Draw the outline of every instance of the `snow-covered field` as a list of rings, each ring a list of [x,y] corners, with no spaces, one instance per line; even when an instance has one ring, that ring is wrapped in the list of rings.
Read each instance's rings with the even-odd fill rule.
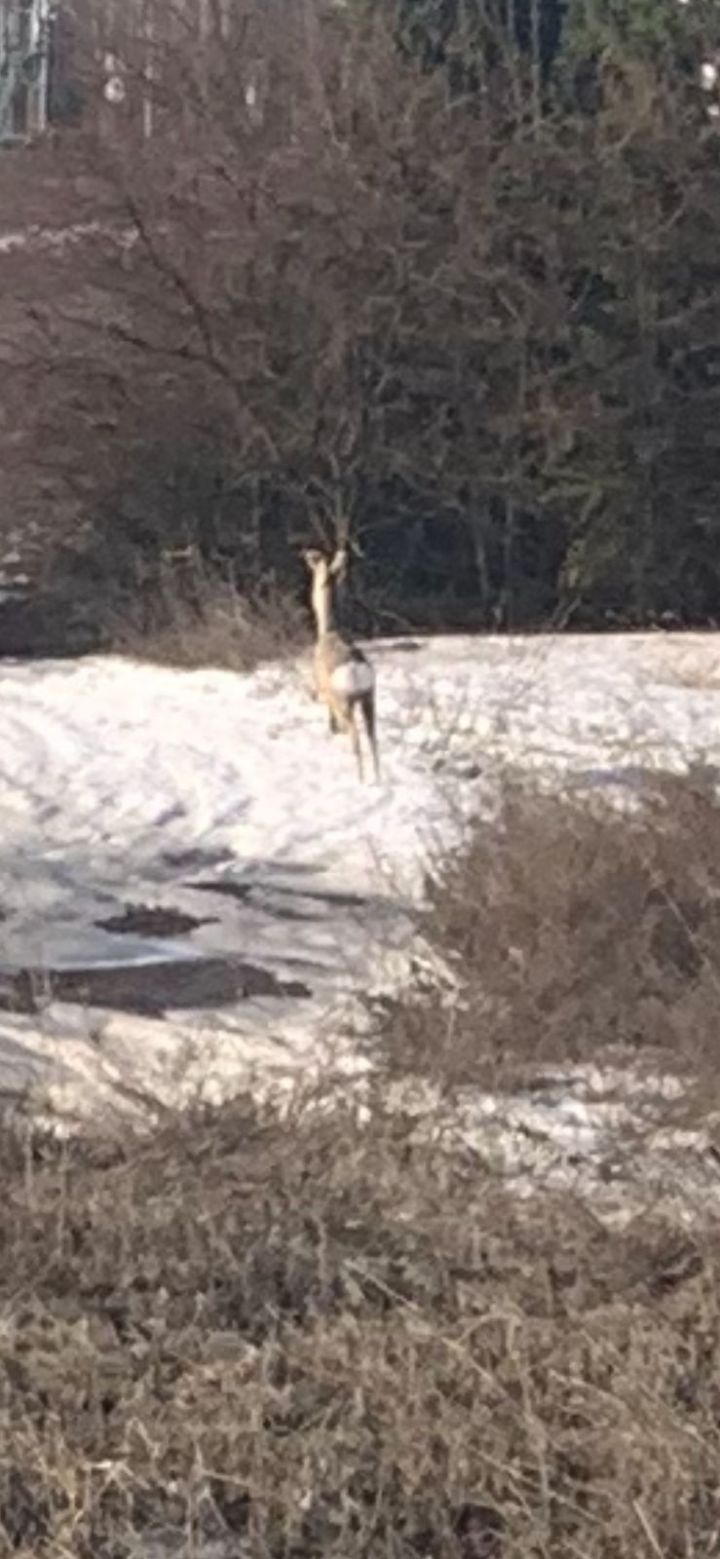
[[[345,742],[328,738],[324,715],[308,697],[305,665],[267,666],[248,676],[216,671],[178,672],[115,658],[5,665],[0,668],[1,980],[25,970],[30,1012],[0,1012],[0,1088],[7,1097],[31,1084],[56,1107],[83,1115],[138,1088],[171,1100],[316,1076],[336,1061],[358,1070],[348,1028],[357,1012],[357,993],[403,978],[411,936],[409,913],[430,856],[459,838],[464,816],[493,806],[500,770],[507,760],[543,771],[548,780],[594,788],[628,785],[640,768],[685,766],[692,758],[720,764],[720,641],[715,635],[509,638],[462,637],[376,645],[383,783],[359,785]],[[546,1171],[589,1156],[610,1119],[593,1080],[575,1077],[559,1095],[513,1102],[547,1139]],[[202,923],[170,938],[108,929],[130,906],[163,907]],[[498,1112],[498,1102],[484,1100],[472,1110],[476,1136]],[[52,972],[73,1000],[48,1000],[46,974]],[[106,980],[102,1008],[83,999],[92,979]],[[167,964],[159,1006],[152,975],[148,964]]]

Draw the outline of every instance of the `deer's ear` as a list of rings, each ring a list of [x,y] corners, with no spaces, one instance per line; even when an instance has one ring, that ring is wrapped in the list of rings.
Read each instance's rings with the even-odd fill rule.
[[[336,552],[330,564],[330,573],[334,576],[342,574],[347,567],[348,555],[346,548],[339,548]]]

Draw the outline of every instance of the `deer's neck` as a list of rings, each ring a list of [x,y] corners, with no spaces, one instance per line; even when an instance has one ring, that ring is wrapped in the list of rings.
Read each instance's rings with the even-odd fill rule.
[[[329,584],[318,584],[314,587],[312,600],[318,639],[329,633],[334,627],[332,592]]]

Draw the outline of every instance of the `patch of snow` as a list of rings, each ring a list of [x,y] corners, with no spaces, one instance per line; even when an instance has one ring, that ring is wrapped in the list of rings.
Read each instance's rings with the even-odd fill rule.
[[[531,638],[451,637],[420,641],[411,656],[400,643],[373,644],[383,781],[360,785],[346,740],[327,736],[325,713],[307,698],[300,665],[265,665],[251,675],[165,669],[113,657],[0,666],[0,971],[124,967],[158,959],[238,959],[306,989],[306,996],[253,996],[217,1010],[172,1011],[163,1020],[42,1000],[33,1015],[0,1014],[0,1092],[41,1086],[54,1106],[82,1116],[136,1088],[173,1100],[307,1079],[339,1064],[349,1076],[363,1074],[350,1031],[363,1021],[356,994],[399,984],[411,968],[413,917],[429,862],[460,840],[472,814],[493,815],[507,763],[532,771],[551,787],[634,792],[647,770],[682,770],[695,760],[720,765],[719,639],[712,635],[568,636]],[[506,1168],[522,1184],[532,1133],[548,1136],[547,1150],[528,1155],[568,1177],[573,1158],[586,1163],[621,1122],[627,1101],[609,1103],[607,1074],[577,1097],[567,1074],[553,1100],[484,1101],[475,1111],[471,1133],[494,1131],[509,1156]],[[121,936],[99,925],[130,905],[177,909],[202,921],[188,937]]]

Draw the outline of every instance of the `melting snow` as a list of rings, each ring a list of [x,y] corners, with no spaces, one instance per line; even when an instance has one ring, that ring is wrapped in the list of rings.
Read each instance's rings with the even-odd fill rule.
[[[372,646],[379,677],[379,725],[383,781],[360,786],[345,742],[327,736],[324,713],[308,699],[304,665],[265,666],[251,675],[170,670],[112,657],[0,667],[0,836],[2,843],[0,971],[110,969],[151,961],[232,959],[303,994],[257,994],[251,977],[245,998],[223,1006],[133,1014],[48,999],[41,976],[33,975],[37,1013],[0,1015],[0,1089],[8,1095],[33,1082],[60,1108],[85,1114],[132,1086],[175,1099],[316,1075],[340,1055],[347,1073],[363,1069],[347,1034],[360,991],[387,986],[406,972],[413,911],[431,855],[456,843],[469,814],[494,808],[500,771],[508,760],[542,774],[546,782],[632,792],[648,767],[684,768],[693,759],[720,764],[720,641],[707,635],[517,638],[455,637]],[[559,1098],[474,1101],[461,1130],[487,1142],[487,1124],[503,1119],[497,1142],[515,1141],[510,1168],[522,1176],[529,1162],[551,1157],[564,1174],[571,1159],[587,1160],[612,1125],[609,1106],[567,1079]],[[164,938],[114,933],[98,925],[130,905],[167,906],[203,921],[190,936]],[[527,1155],[527,1142],[547,1137],[547,1151]]]

